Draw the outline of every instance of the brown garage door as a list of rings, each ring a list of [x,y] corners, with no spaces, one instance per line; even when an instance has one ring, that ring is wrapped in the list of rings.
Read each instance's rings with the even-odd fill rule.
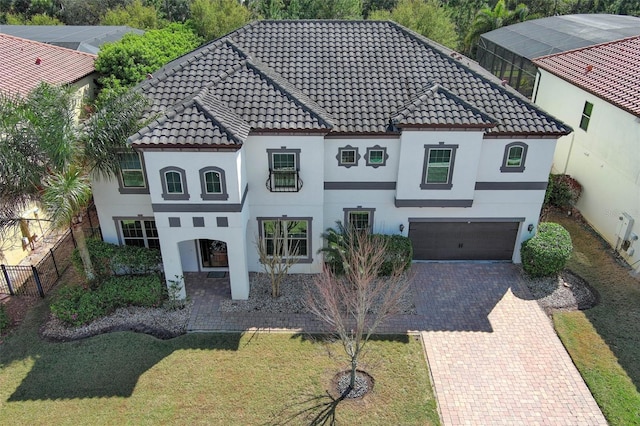
[[[413,243],[414,259],[419,260],[511,260],[519,227],[519,222],[411,222],[409,228],[409,237]]]

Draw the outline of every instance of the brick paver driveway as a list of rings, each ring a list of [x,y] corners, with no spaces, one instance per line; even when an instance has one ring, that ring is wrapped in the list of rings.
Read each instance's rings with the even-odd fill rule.
[[[415,275],[412,286],[417,314],[395,316],[379,330],[390,333],[421,332],[444,425],[607,425],[605,420],[593,398],[552,327],[550,321],[529,294],[521,280],[518,266],[506,263],[417,263],[411,268]],[[192,331],[229,331],[286,329],[307,332],[322,331],[322,325],[307,314],[228,313],[217,310],[221,299],[230,298],[229,282],[225,279],[203,279],[186,274],[187,291],[194,301],[194,308],[189,326]]]
[[[519,268],[511,264],[456,264],[423,263],[413,265],[416,272],[416,288],[421,289],[418,307],[431,321],[422,333],[443,423],[447,425],[607,425],[604,418],[588,389],[556,334],[548,318],[529,294],[520,279]]]

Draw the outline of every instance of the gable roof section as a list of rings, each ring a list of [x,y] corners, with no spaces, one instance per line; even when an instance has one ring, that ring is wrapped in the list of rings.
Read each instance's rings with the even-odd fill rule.
[[[53,84],[71,84],[94,72],[94,62],[97,56],[85,53],[7,35],[0,34],[0,83],[0,92],[10,95],[16,95],[25,96],[42,82]]]
[[[139,86],[139,90],[151,98],[153,105],[149,114],[161,114],[174,104],[208,87],[224,103],[256,131],[318,131],[347,134],[378,134],[393,131],[389,126],[393,118],[412,121],[401,124],[437,127],[483,127],[491,135],[563,135],[572,131],[569,127],[543,112],[523,97],[508,88],[503,87],[497,79],[451,57],[453,52],[392,22],[368,21],[297,21],[257,21],[172,62]],[[426,96],[435,83],[439,86],[438,91]]]
[[[640,35],[616,41],[539,58],[533,61],[537,66],[595,95],[640,118]]]
[[[496,125],[496,120],[444,89],[438,85],[434,85],[419,95],[407,105],[392,118],[393,123],[402,127],[420,126],[441,127],[468,127],[489,128]]]

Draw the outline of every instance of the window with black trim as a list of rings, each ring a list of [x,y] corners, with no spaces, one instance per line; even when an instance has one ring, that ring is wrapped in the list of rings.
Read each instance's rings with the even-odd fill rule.
[[[584,105],[579,126],[582,130],[587,131],[592,113],[593,108],[593,104],[587,101],[586,101]]]
[[[282,257],[295,257],[300,263],[310,263],[312,260],[311,255],[312,251],[310,238],[311,232],[311,218],[258,218],[260,232],[260,236],[265,245],[266,249],[268,255],[272,256],[276,253],[280,253]]]
[[[528,145],[522,142],[513,142],[506,145],[503,156],[502,166],[500,167],[501,172],[523,172],[525,169],[525,164]]]
[[[357,166],[358,161],[361,157],[358,152],[358,148],[347,145],[347,146],[339,148],[336,158],[338,161],[338,165],[348,168],[353,166]]]
[[[344,208],[344,222],[349,229],[356,230],[364,230],[371,231],[373,227],[374,211],[376,210],[372,208],[363,208],[360,205],[356,208]]]
[[[452,185],[452,179],[455,160],[455,156],[458,145],[447,145],[442,142],[437,145],[424,145],[425,151],[421,189],[451,189]]]
[[[190,197],[188,191],[185,172],[183,169],[176,167],[164,167],[160,172],[163,192],[162,195],[163,199],[168,200],[188,200]]]
[[[159,250],[160,246],[158,233],[155,222],[154,220],[146,220],[124,219],[118,221],[119,223],[123,244],[125,245],[150,248]]]
[[[298,192],[302,187],[302,181],[299,176],[300,158],[300,149],[290,149],[282,148],[280,149],[268,149],[269,173],[269,177],[266,183],[267,188],[272,192]]]
[[[119,187],[120,193],[126,194],[129,193],[148,193],[143,163],[142,158],[138,152],[123,152],[118,155],[120,170],[118,177]]]
[[[228,199],[228,195],[226,185],[225,173],[223,169],[211,166],[199,170],[201,188],[202,192],[200,197],[204,200],[224,200]]]
[[[386,161],[389,157],[386,151],[387,147],[380,147],[378,144],[372,147],[368,147],[365,155],[366,165],[375,168],[387,165],[386,164]]]

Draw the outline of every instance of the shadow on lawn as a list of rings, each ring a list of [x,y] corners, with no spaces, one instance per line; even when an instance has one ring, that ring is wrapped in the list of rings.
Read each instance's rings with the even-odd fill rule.
[[[69,343],[48,343],[34,339],[34,344],[25,351],[21,351],[12,357],[3,350],[0,360],[3,366],[15,361],[26,362],[30,359],[34,361],[32,368],[7,401],[17,401],[106,397],[127,397],[131,396],[140,376],[163,359],[177,350],[190,349],[236,351],[239,345],[242,334],[191,334],[168,340],[160,340],[144,334],[117,332]]]

